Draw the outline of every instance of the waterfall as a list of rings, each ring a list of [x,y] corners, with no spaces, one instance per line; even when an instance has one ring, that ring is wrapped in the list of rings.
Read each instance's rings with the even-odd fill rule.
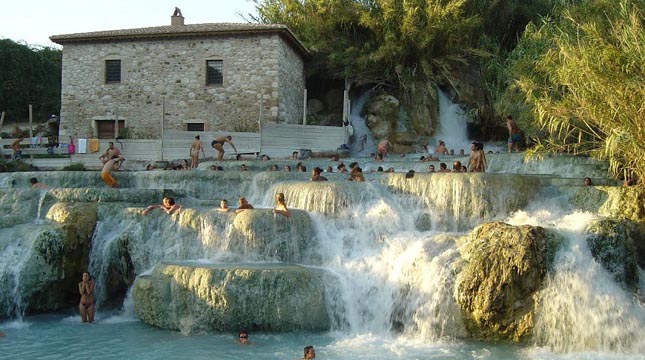
[[[325,301],[334,331],[352,334],[403,335],[412,339],[437,341],[467,337],[455,291],[455,277],[463,260],[460,250],[465,236],[477,225],[491,221],[504,221],[514,225],[530,224],[545,227],[564,239],[538,296],[539,310],[536,314],[533,345],[563,352],[594,350],[638,353],[644,351],[645,311],[637,298],[619,285],[592,256],[582,236],[587,224],[598,215],[575,212],[562,194],[572,188],[567,182],[559,188],[555,181],[544,183],[542,177],[554,178],[557,173],[589,171],[589,159],[572,158],[564,165],[564,157],[555,157],[540,165],[496,165],[500,172],[516,167],[528,174],[440,174],[418,173],[409,180],[401,173],[386,174],[366,173],[367,183],[346,182],[344,175],[330,174],[331,182],[310,182],[306,173],[205,171],[120,173],[121,181],[132,188],[114,190],[99,188],[51,189],[45,193],[27,189],[0,189],[0,205],[3,211],[0,224],[0,308],[4,316],[22,317],[32,290],[25,287],[27,267],[45,269],[43,258],[52,248],[39,246],[41,238],[59,240],[60,230],[51,218],[34,225],[33,218],[45,210],[49,202],[70,203],[97,203],[97,221],[92,238],[89,271],[95,278],[97,300],[102,312],[115,298],[122,299],[135,275],[141,275],[160,262],[189,261],[206,264],[217,262],[234,265],[245,262],[275,263],[296,263],[325,272]],[[182,212],[169,215],[157,209],[145,216],[140,213],[149,204],[158,202],[164,188],[176,193],[177,201],[185,206]],[[238,214],[217,212],[214,208],[221,198],[227,198],[233,207],[238,196],[246,196],[257,209]],[[284,193],[292,218],[271,214],[277,192]],[[74,185],[68,174],[48,176],[49,186]],[[57,278],[55,273],[33,271],[40,285]],[[91,183],[96,174],[77,173],[79,184]],[[8,177],[19,180],[24,174],[0,175],[0,184],[9,184]],[[544,202],[546,190],[560,195],[555,201]],[[307,166],[321,166],[330,160],[311,159]],[[415,167],[418,162],[399,161],[398,167]],[[513,156],[505,156],[506,161],[521,161]]]
[[[470,141],[467,134],[467,119],[462,108],[458,104],[452,103],[446,94],[442,91],[438,89],[439,115],[439,124],[436,132],[434,136],[434,142],[430,144],[429,149],[431,153],[440,139],[445,142],[447,149],[453,149],[457,155],[460,149],[464,149],[467,154],[470,148]]]
[[[44,190],[39,190],[40,196],[39,196],[37,213],[35,221],[36,224],[42,224],[43,222],[41,218],[43,207],[48,191],[47,189],[42,189]]]
[[[548,275],[544,288],[538,294],[539,309],[535,323],[533,342],[536,346],[543,346],[552,351],[566,353],[592,350],[604,352],[641,353],[645,352],[645,310],[640,300],[633,294],[621,287],[604,267],[593,258],[586,242],[584,232],[591,220],[597,219],[595,215],[588,213],[573,212],[568,214],[554,208],[543,209],[531,212],[518,212],[508,219],[509,223],[530,223],[555,229],[564,239],[563,245],[555,257],[552,271]]]
[[[350,121],[354,131],[352,144],[351,145],[351,155],[354,157],[366,157],[373,153],[375,153],[377,144],[370,130],[367,125],[367,120],[361,116],[361,113],[365,104],[369,100],[370,92],[365,92],[359,96],[351,108]]]

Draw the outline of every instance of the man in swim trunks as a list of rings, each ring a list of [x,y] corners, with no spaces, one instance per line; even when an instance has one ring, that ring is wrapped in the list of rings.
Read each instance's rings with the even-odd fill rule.
[[[82,322],[94,322],[95,309],[94,284],[88,272],[84,272],[82,276],[82,281],[78,283],[79,292],[81,296],[79,307]]]
[[[377,148],[377,154],[379,154],[384,157],[385,156],[386,156],[388,151],[388,147],[392,145],[387,139],[385,139],[378,143]]]
[[[205,154],[204,149],[200,140],[200,136],[198,135],[193,139],[196,139],[192,142],[189,154],[191,158],[191,168],[197,168],[200,149],[205,158]]]
[[[448,151],[443,140],[439,140],[438,143],[438,144],[435,148],[434,153],[436,154],[440,154],[445,155],[449,152]]]
[[[232,138],[230,135],[225,137],[223,136],[216,137],[211,143],[212,144],[210,145],[218,151],[218,158],[217,156],[218,161],[222,161],[225,152],[223,146],[225,143],[229,143],[233,148],[234,149],[236,154],[237,154],[237,150],[235,146],[232,142]]]
[[[101,177],[108,186],[114,188],[118,187],[116,180],[112,177],[111,172],[113,171],[117,171],[120,167],[122,163],[123,158],[117,155],[113,155],[113,156],[110,160],[106,162],[101,172]]]
[[[99,157],[99,160],[103,163],[101,164],[105,164],[110,160],[116,155],[122,158],[123,158],[122,152],[117,148],[115,147],[113,142],[109,142],[109,145],[105,152]]]
[[[519,152],[519,143],[521,138],[519,129],[515,123],[511,115],[507,115],[506,120],[506,125],[509,131],[508,146],[508,152],[511,153],[514,147],[516,152]]]

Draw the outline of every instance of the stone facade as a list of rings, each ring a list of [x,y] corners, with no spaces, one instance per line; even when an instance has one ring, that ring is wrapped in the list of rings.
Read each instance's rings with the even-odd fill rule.
[[[259,131],[258,121],[284,123],[301,123],[304,104],[304,58],[309,55],[286,27],[279,25],[235,24],[235,29],[225,28],[230,24],[201,24],[54,36],[52,40],[63,45],[62,94],[60,134],[81,137],[98,137],[99,121],[109,122],[112,127],[116,118],[123,120],[128,136],[134,138],[159,138],[163,130],[187,130],[187,124],[204,124],[204,131]],[[219,85],[206,85],[207,60],[222,60],[223,83]],[[121,81],[117,83],[105,83],[106,60],[121,60]]]

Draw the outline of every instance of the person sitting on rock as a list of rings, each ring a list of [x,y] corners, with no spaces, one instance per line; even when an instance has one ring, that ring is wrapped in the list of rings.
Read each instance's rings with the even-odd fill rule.
[[[443,173],[452,172],[448,169],[447,168],[447,164],[442,162],[441,164],[440,162],[440,165],[439,172]]]
[[[443,140],[439,140],[438,143],[438,144],[435,148],[434,152],[435,154],[439,154],[446,155],[448,151]]]
[[[280,214],[286,217],[291,217],[291,214],[286,205],[286,202],[285,197],[283,193],[277,193],[276,196],[275,202],[275,206],[273,212],[275,214]]]
[[[40,183],[35,177],[31,177],[33,178],[30,178],[30,183],[33,189],[46,189],[48,188],[47,185]]]
[[[229,209],[227,200],[226,199],[222,199],[220,202],[220,207],[216,210],[219,212],[229,212],[230,209]]]
[[[351,181],[360,182],[364,182],[365,180],[362,170],[358,165],[358,163],[354,162],[349,165],[350,169],[349,176],[348,180]]]
[[[240,197],[238,201],[238,207],[235,211],[236,214],[240,214],[239,213],[249,209],[254,209],[254,207],[250,204],[248,202],[246,198],[244,197]]]
[[[147,215],[152,209],[158,208],[164,211],[170,215],[175,211],[179,214],[181,211],[182,206],[175,203],[175,199],[171,197],[163,197],[161,205],[151,205],[146,208],[142,213],[142,215]]]
[[[303,360],[306,360],[315,359],[315,351],[313,346],[311,345],[304,347],[304,351]]]
[[[320,175],[323,171],[324,170],[319,167],[315,167],[312,171],[312,174],[311,181],[327,181],[329,180],[325,177],[321,175]]]

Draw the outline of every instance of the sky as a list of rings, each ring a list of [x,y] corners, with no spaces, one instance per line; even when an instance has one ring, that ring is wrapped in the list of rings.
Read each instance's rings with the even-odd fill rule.
[[[25,42],[29,44],[61,48],[49,40],[49,36],[65,34],[170,25],[170,19],[175,7],[180,8],[186,24],[225,22],[246,22],[240,13],[248,18],[247,13],[255,13],[255,4],[250,0],[107,0],[100,1],[92,0],[10,0],[3,3],[0,15],[0,38],[10,39],[17,42]]]

